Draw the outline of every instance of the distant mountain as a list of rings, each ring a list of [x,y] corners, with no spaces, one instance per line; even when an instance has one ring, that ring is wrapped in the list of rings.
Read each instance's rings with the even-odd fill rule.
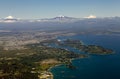
[[[78,18],[71,17],[65,16],[61,16],[63,15],[52,18],[44,19],[37,20],[40,21],[46,21],[49,22],[47,21],[54,22],[72,22],[78,20]]]
[[[76,18],[64,16],[60,16],[50,19],[53,20],[69,20],[78,19]]]
[[[83,18],[91,19],[98,18],[94,15],[90,15],[86,17]]]
[[[27,31],[25,30],[34,30],[51,31],[61,31],[74,32],[86,34],[113,34],[113,33],[116,34],[120,34],[120,17],[114,17],[98,18],[76,18],[64,16],[60,16],[52,18],[44,19],[20,19],[14,18],[11,16],[9,16],[3,19],[0,19],[0,28],[3,28],[1,29],[0,30],[9,30],[9,29],[17,31],[23,30]]]
[[[10,23],[13,22],[17,22],[18,20],[19,19],[12,17],[14,16],[8,16],[8,17],[1,19],[0,18],[0,22]]]

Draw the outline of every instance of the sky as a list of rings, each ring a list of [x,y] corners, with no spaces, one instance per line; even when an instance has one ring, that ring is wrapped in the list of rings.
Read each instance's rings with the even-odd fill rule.
[[[94,15],[98,17],[109,17],[120,16],[120,0],[0,0],[0,18],[2,18],[6,17],[10,15],[18,18],[27,19],[33,19],[50,18],[55,17],[61,15],[80,18],[86,17],[90,15]]]

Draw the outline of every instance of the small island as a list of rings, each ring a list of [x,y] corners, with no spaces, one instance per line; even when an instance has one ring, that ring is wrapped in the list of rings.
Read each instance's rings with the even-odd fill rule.
[[[82,41],[78,40],[71,39],[67,39],[62,41],[58,40],[50,41],[46,42],[49,44],[50,43],[58,44],[56,45],[62,46],[66,46],[74,48],[87,53],[89,54],[93,54],[102,55],[113,54],[113,50],[105,48],[101,46],[95,45],[85,45]]]
[[[105,48],[101,46],[95,45],[86,45],[82,42],[79,40],[74,40],[68,39],[64,41],[63,44],[63,45],[68,46],[70,46],[78,49],[84,52],[86,52],[90,54],[97,54],[101,55],[112,54],[113,52],[113,50]]]

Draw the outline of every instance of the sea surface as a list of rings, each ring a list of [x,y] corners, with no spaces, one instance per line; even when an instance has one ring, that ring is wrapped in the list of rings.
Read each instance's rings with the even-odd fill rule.
[[[63,37],[65,36],[59,37],[57,38],[63,40],[69,38],[74,39],[78,39],[84,42],[84,44],[91,45],[97,45],[114,50],[115,54],[109,55],[90,55],[90,57],[81,59],[76,59],[72,61],[73,65],[76,66],[76,69],[72,69],[66,68],[67,67],[63,65],[57,66],[55,67],[50,70],[53,74],[54,75],[54,79],[120,79],[120,36],[118,35],[74,35],[76,36],[71,36]],[[85,53],[71,48],[68,49],[77,53]]]

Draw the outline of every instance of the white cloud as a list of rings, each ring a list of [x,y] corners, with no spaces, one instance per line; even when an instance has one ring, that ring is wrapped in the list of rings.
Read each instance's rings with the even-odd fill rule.
[[[93,18],[98,18],[96,16],[92,15],[91,15],[87,17],[83,17],[86,18],[90,19]]]

